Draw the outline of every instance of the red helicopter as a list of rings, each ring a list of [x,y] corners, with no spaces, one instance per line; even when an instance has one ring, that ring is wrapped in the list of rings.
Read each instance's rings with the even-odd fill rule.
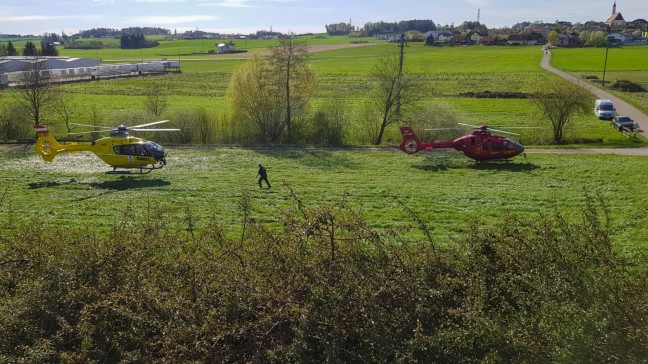
[[[477,161],[502,160],[507,160],[524,152],[524,146],[516,141],[506,137],[491,134],[491,130],[495,132],[515,135],[519,134],[490,128],[487,125],[477,126],[459,123],[461,125],[472,127],[476,129],[472,134],[466,135],[451,141],[443,142],[445,141],[434,142],[430,141],[422,142],[411,127],[405,126],[400,127],[403,139],[399,146],[401,150],[409,154],[417,153],[422,150],[428,150],[444,148],[452,148],[462,152],[468,157]]]

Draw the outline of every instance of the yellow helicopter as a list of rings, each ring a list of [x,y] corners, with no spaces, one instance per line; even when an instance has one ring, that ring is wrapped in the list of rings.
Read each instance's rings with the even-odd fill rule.
[[[91,143],[84,143],[60,144],[44,125],[35,125],[34,128],[38,138],[33,149],[46,161],[50,163],[59,152],[72,152],[87,151],[95,154],[106,163],[113,167],[113,172],[119,169],[139,169],[141,173],[148,173],[155,169],[159,169],[166,165],[167,152],[159,144],[140,138],[130,136],[128,131],[177,131],[181,129],[146,129],[146,127],[168,122],[170,120],[164,120],[133,126],[127,126],[121,125],[114,127],[97,126],[82,124],[72,124],[74,125],[105,129],[100,131],[69,133],[73,134],[84,134],[106,132],[110,132],[110,136],[99,139]]]

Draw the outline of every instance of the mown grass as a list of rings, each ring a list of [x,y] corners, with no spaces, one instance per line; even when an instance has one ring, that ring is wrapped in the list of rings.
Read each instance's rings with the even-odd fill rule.
[[[188,209],[200,219],[208,219],[214,210],[230,233],[237,233],[240,218],[238,204],[243,190],[249,191],[253,199],[253,218],[262,223],[272,223],[282,212],[295,204],[291,190],[305,203],[311,206],[331,205],[345,198],[365,216],[370,225],[385,233],[391,230],[407,230],[412,220],[400,203],[410,207],[426,221],[438,241],[447,242],[468,230],[471,220],[486,224],[504,220],[509,212],[528,217],[538,213],[551,214],[557,211],[570,215],[580,210],[585,191],[601,194],[616,221],[628,229],[620,233],[621,248],[644,248],[648,232],[639,215],[647,201],[641,176],[648,166],[647,158],[604,155],[529,155],[527,159],[520,157],[510,164],[476,164],[458,153],[427,153],[411,156],[398,151],[334,150],[192,150],[172,149],[167,168],[145,175],[125,175],[105,174],[111,169],[91,154],[61,155],[48,165],[30,151],[1,153],[0,164],[3,198],[0,207],[0,218],[5,221],[15,216],[26,216],[56,226],[82,226],[89,230],[106,231],[128,209],[145,209],[151,204],[167,206],[171,215],[180,216]],[[268,167],[272,189],[259,189],[255,175],[258,162]]]

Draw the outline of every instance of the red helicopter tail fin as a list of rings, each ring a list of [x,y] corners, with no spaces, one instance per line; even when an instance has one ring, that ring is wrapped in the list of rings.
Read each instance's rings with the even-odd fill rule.
[[[400,144],[399,148],[406,153],[411,154],[416,153],[423,149],[423,144],[412,128],[408,126],[401,126],[400,128],[403,139]]]

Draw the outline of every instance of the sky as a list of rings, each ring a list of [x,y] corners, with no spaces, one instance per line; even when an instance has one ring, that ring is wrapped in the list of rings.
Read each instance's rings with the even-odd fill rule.
[[[159,27],[180,33],[189,30],[199,30],[208,32],[249,34],[261,30],[271,30],[286,33],[325,33],[325,25],[349,21],[356,26],[362,26],[368,22],[396,22],[401,20],[430,19],[439,24],[458,25],[466,21],[478,20],[490,28],[510,26],[523,21],[540,21],[552,23],[557,20],[574,22],[605,21],[611,14],[614,0],[514,0],[329,0],[325,1],[307,0],[0,0],[0,34],[40,35],[46,33],[73,34],[81,30],[96,28]],[[617,9],[628,22],[637,18],[648,19],[648,0],[617,0]]]

